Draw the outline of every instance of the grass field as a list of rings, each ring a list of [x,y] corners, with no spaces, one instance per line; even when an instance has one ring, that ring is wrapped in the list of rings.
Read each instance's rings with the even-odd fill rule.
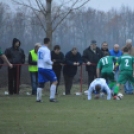
[[[0,96],[0,134],[134,134],[134,96],[126,96],[120,101],[115,101],[113,100],[109,101],[101,99],[97,100],[87,101],[87,97],[83,95],[84,96],[77,96],[73,95],[69,96],[64,96],[60,95],[56,98],[59,100],[59,103],[51,103],[48,101],[49,97],[48,95],[43,97],[43,103],[35,103],[35,96]]]

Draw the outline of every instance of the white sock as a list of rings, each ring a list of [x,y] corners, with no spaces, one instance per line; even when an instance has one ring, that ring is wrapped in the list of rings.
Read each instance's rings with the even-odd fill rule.
[[[50,88],[50,99],[55,99],[56,89],[56,85],[52,84]]]
[[[37,88],[37,101],[42,99],[42,88]]]

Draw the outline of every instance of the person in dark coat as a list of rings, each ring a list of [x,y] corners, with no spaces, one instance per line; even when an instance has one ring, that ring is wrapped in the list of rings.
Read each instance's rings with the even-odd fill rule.
[[[60,82],[62,67],[64,65],[62,65],[64,61],[64,55],[60,50],[60,46],[59,45],[55,45],[54,48],[53,52],[52,50],[51,53],[51,60],[52,60],[54,64],[53,65],[53,69],[57,77],[58,83],[56,89],[56,95],[57,93],[57,89]]]
[[[100,48],[97,47],[97,42],[94,40],[92,40],[90,46],[86,49],[83,51],[83,55],[82,57],[83,61],[86,65],[86,70],[88,73],[88,87],[90,84],[94,79],[95,77],[96,79],[96,67],[98,62],[102,57],[103,55],[100,49]]]
[[[5,50],[5,54],[10,62],[11,63],[13,64],[13,68],[11,69],[12,68],[8,68],[8,90],[10,95],[15,94],[19,94],[20,77],[21,67],[20,63],[21,64],[24,64],[25,62],[25,55],[23,49],[20,48],[21,43],[20,42],[18,39],[14,38],[13,40],[12,47],[8,48]]]
[[[77,67],[81,65],[82,63],[82,59],[81,55],[77,50],[77,48],[73,48],[72,50],[68,52],[65,56],[65,64],[67,65],[64,65],[63,70],[64,79],[65,83],[65,93],[66,95],[70,95],[70,91],[73,83],[74,76],[76,75],[77,71]]]
[[[110,55],[108,47],[108,43],[107,42],[103,42],[101,46],[102,55],[105,56],[108,52]]]

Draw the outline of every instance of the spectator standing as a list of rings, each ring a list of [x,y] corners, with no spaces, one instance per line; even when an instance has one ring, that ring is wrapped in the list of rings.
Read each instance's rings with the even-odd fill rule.
[[[58,83],[56,89],[56,95],[57,93],[57,89],[60,82],[61,75],[62,65],[64,61],[64,55],[60,50],[60,46],[59,45],[55,45],[54,48],[54,49],[51,53],[51,58],[53,62],[53,69],[57,77]]]
[[[131,39],[127,39],[126,42],[125,48],[126,47],[127,47],[129,51],[128,50],[129,55],[134,56],[134,47],[132,45],[132,40]],[[124,47],[123,48],[124,50]]]
[[[105,56],[105,54],[109,53],[108,44],[107,42],[103,42],[101,46],[102,55]]]
[[[83,60],[86,65],[86,70],[88,73],[88,87],[90,84],[94,79],[95,77],[96,79],[96,67],[98,62],[102,57],[102,53],[100,49],[100,48],[97,47],[97,42],[94,40],[92,40],[90,46],[86,49],[83,51]]]
[[[78,49],[74,47],[73,49],[72,47],[72,50],[68,52],[65,56],[65,64],[67,64],[63,67],[63,71],[65,86],[65,93],[66,95],[70,95],[71,88],[73,83],[74,76],[76,75],[77,71],[77,67],[81,65],[82,63],[82,59],[81,54],[76,50]]]
[[[112,50],[109,51],[110,55],[115,57],[116,59],[122,56],[123,53],[122,52],[120,49],[120,46],[117,44],[115,44]],[[119,71],[119,66],[115,71],[115,77],[116,83],[118,81]]]
[[[37,64],[38,56],[37,55],[38,49],[42,46],[38,43],[36,43],[34,49],[32,49],[29,53],[28,59],[29,69],[31,79],[32,91],[32,95],[36,95],[37,91],[38,77],[38,69]]]
[[[8,90],[10,95],[17,94],[19,94],[20,77],[21,68],[21,64],[24,64],[25,62],[25,55],[23,49],[20,48],[21,43],[20,42],[17,38],[14,38],[13,40],[12,47],[6,49],[5,54],[10,62],[13,64],[13,68],[11,69],[12,68],[8,68]]]

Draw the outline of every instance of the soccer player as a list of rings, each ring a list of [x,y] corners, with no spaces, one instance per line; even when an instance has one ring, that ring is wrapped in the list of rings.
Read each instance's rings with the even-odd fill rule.
[[[107,84],[105,79],[101,78],[96,78],[90,85],[88,91],[88,100],[91,100],[92,99],[92,95],[93,91],[95,92],[96,96],[95,97],[96,99],[99,98],[101,92],[107,93],[107,100],[110,100],[111,99],[111,95],[112,95],[111,91]]]
[[[125,81],[130,81],[133,85],[134,81],[134,58],[128,54],[129,51],[127,47],[126,46],[123,50],[124,53],[123,56],[122,56],[119,58],[117,64],[116,62],[116,66],[119,66],[120,70],[119,76],[118,83],[114,89],[114,99],[116,99],[116,95],[118,94],[120,88],[124,86],[120,86],[123,85],[127,82]]]
[[[57,100],[55,98],[56,90],[57,82],[57,78],[53,70],[52,69],[53,62],[51,60],[51,53],[48,47],[50,43],[50,39],[48,38],[44,38],[44,45],[41,46],[38,51],[38,82],[37,95],[37,99],[36,101],[38,102],[42,102],[42,91],[44,87],[44,84],[49,81],[52,83],[50,89],[50,102],[57,102]]]
[[[104,55],[104,57],[100,59],[97,65],[97,77],[99,78],[100,77],[105,79],[109,84],[110,89],[112,89],[116,83],[114,79],[114,70],[113,72],[114,68],[114,63],[116,60],[116,58],[112,56],[111,55],[110,57],[108,52],[105,52]]]

